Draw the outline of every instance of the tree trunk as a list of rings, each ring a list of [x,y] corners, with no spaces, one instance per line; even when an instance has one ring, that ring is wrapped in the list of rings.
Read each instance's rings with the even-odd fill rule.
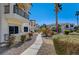
[[[78,15],[77,17],[77,27],[78,25]]]
[[[58,34],[58,12],[56,12],[56,31]]]
[[[56,18],[56,31],[58,34],[58,4],[55,5],[55,6]]]

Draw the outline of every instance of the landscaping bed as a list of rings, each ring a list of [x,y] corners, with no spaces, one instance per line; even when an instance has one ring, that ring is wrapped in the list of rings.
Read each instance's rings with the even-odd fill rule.
[[[19,42],[14,46],[10,48],[6,47],[0,47],[0,55],[18,55],[22,53],[23,52],[35,42],[36,38],[37,35],[35,34],[31,40],[27,41],[23,42],[25,43]]]
[[[58,35],[54,35],[53,38],[54,43],[56,51],[57,54],[62,55],[76,55],[77,54],[78,56],[79,52],[79,35],[66,35],[62,34],[60,35],[59,33]]]

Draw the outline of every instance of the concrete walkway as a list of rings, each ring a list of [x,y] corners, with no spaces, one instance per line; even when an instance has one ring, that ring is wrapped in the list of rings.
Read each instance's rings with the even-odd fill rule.
[[[13,47],[9,48],[5,46],[4,47],[0,47],[0,55],[19,55],[27,49],[36,41],[37,33],[34,33],[34,34],[31,40],[26,41],[23,43],[22,44],[19,40]]]
[[[41,33],[39,34],[38,35],[35,42],[27,49],[20,55],[37,55],[37,53],[42,45],[43,42],[42,39]]]

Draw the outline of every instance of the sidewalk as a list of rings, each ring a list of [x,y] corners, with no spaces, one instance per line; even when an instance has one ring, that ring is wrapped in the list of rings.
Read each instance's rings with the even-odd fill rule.
[[[27,49],[20,55],[37,55],[37,53],[42,45],[43,42],[42,39],[41,33],[39,34],[38,35],[35,42]]]
[[[12,48],[0,47],[0,55],[19,55],[31,46],[36,40],[37,35],[35,34],[32,39],[33,40],[26,41],[23,43],[18,42],[20,43],[18,43],[13,47]]]

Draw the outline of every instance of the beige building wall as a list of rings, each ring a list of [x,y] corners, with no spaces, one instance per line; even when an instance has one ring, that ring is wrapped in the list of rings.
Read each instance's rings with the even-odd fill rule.
[[[8,34],[8,24],[5,18],[4,11],[4,4],[0,4],[0,42],[4,42],[5,41],[4,36],[6,34]]]
[[[4,42],[5,40],[5,36],[4,38],[5,34],[9,34],[9,26],[12,25],[17,25],[19,27],[19,31],[18,35],[25,33],[23,31],[24,29],[23,28],[24,26],[28,26],[29,28],[29,20],[15,13],[13,13],[13,5],[15,5],[15,3],[11,3],[9,4],[10,6],[10,13],[5,14],[4,11],[5,11],[4,6],[7,5],[8,5],[8,3],[4,4],[6,3],[2,3],[1,5],[0,3],[0,34],[1,32],[0,37],[0,42]],[[31,5],[30,4],[28,8],[27,6],[29,5],[27,4],[23,6],[26,6],[27,9],[30,8]],[[27,12],[29,11],[24,10]]]
[[[34,20],[30,20],[30,30],[34,32],[36,28],[36,21]]]

